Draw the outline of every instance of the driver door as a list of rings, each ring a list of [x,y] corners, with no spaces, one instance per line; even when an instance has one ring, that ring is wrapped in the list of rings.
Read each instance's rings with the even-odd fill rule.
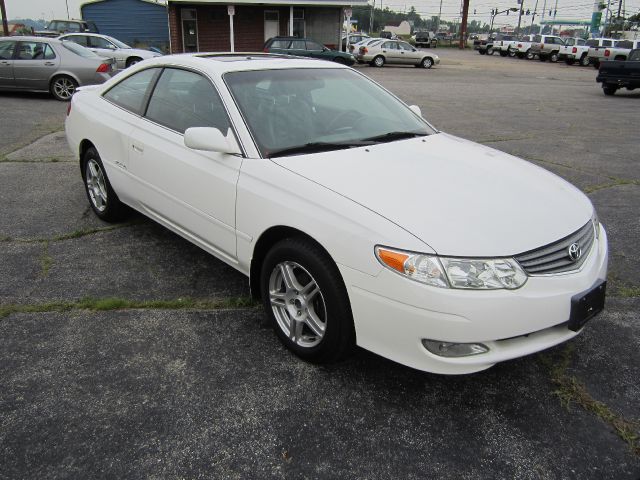
[[[15,87],[13,70],[14,59],[13,61],[15,47],[17,42],[13,40],[4,40],[0,42],[0,87],[10,88]]]

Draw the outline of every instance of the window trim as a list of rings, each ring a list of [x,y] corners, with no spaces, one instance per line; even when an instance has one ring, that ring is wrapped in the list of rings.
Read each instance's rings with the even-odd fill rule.
[[[164,70],[169,68],[183,70],[198,74],[208,80],[216,92],[222,104],[230,124],[230,128],[240,148],[241,152],[240,156],[244,158],[249,158],[246,149],[242,140],[238,133],[238,129],[226,103],[217,86],[213,80],[207,73],[194,68],[177,65],[154,65],[136,71],[124,78],[101,93],[99,97],[112,105],[147,122],[184,137],[184,133],[179,132],[149,119],[146,115],[151,97]],[[134,75],[149,69],[158,69],[159,73],[157,73],[150,83],[154,87],[148,88],[143,101],[144,115],[133,112],[109,100],[105,95],[112,89]]]
[[[17,53],[18,51],[17,47],[18,41],[16,40],[10,39],[8,40],[3,40],[2,43],[13,43],[13,51],[11,57],[12,58],[4,59],[2,60],[9,61],[14,61]]]
[[[48,60],[53,60],[59,57],[58,56],[55,50],[50,43],[45,41],[33,40],[17,40],[16,43],[13,54],[13,58],[10,60],[16,61],[20,61],[20,62],[24,61],[41,60],[41,61]],[[44,58],[40,59],[20,59],[19,57],[20,45],[24,43],[41,43],[50,48],[54,55],[54,57],[49,59]],[[46,46],[45,49],[46,52]]]

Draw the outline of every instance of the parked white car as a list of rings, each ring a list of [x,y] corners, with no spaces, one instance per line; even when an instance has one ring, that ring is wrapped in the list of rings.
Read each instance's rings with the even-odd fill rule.
[[[519,40],[512,43],[511,47],[511,51],[509,52],[510,56],[512,52],[519,58],[525,58],[531,61],[535,56],[531,51],[531,47],[534,35],[526,35]]]
[[[392,94],[355,69],[326,62],[266,55],[194,54],[150,59],[129,69],[102,86],[82,88],[74,95],[66,121],[67,142],[78,159],[90,204],[97,217],[110,222],[121,217],[126,203],[250,277],[251,292],[263,300],[265,311],[283,343],[302,358],[317,362],[334,360],[347,355],[355,344],[408,366],[437,373],[458,374],[483,370],[498,362],[533,353],[573,338],[603,306],[607,268],[607,237],[590,201],[581,191],[546,170],[505,153],[440,132],[423,119],[418,107],[408,107]]]
[[[143,60],[160,56],[161,54],[147,50],[133,48],[126,44],[110,36],[99,34],[94,34],[85,32],[81,33],[66,34],[59,37],[60,40],[66,40],[71,41],[91,50],[98,55],[107,58],[115,58],[118,70],[122,70]]]

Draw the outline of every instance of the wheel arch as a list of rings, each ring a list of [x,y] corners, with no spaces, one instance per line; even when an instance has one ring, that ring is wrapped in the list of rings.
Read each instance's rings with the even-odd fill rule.
[[[269,228],[262,233],[256,241],[251,260],[249,272],[250,294],[256,300],[260,300],[260,280],[262,263],[269,250],[277,243],[283,239],[296,237],[305,239],[313,243],[321,249],[335,264],[335,261],[323,245],[310,235],[296,228],[283,225],[277,225]]]
[[[56,78],[64,76],[72,78],[76,83],[79,87],[80,86],[84,85],[82,83],[76,75],[69,71],[65,70],[58,70],[49,77],[49,87],[50,87],[52,83]]]
[[[95,148],[95,146],[91,141],[87,139],[84,139],[80,142],[78,151],[80,168],[82,169],[82,160],[84,156],[88,149],[93,148]]]

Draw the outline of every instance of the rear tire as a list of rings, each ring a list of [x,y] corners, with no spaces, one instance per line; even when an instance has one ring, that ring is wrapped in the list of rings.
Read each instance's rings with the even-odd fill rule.
[[[574,65],[576,61],[575,59],[571,59],[567,58],[565,61],[566,64],[570,66]]]
[[[513,58],[514,57],[515,57],[517,52],[515,50],[509,49],[508,48],[507,54],[508,52],[508,56]]]
[[[346,65],[346,60],[344,58],[340,57],[335,57],[333,60],[334,62],[342,65]]]
[[[50,84],[50,92],[53,97],[57,100],[62,101],[70,101],[78,86],[78,83],[72,78],[68,76],[64,75],[60,75],[53,78]]]
[[[384,66],[385,62],[385,61],[384,57],[379,55],[374,58],[372,62],[372,66],[374,66],[380,68]]]
[[[580,62],[580,66],[587,67],[585,66],[589,66],[589,60],[587,55],[586,53],[581,57]]]
[[[595,69],[599,69],[600,63],[600,61],[596,59],[593,63],[594,64],[592,64]]]
[[[486,50],[479,49],[478,51],[480,55],[486,55],[487,51],[486,53]]]
[[[501,57],[506,57],[508,56],[508,52],[506,51],[500,50],[499,53]]]
[[[143,60],[139,57],[131,57],[127,59],[126,64],[126,68],[130,67],[131,66]]]
[[[109,222],[115,222],[122,219],[128,212],[127,208],[119,199],[112,187],[106,173],[104,166],[96,149],[92,147],[85,152],[81,162],[81,170],[87,196],[91,207],[95,214],[102,220]]]
[[[603,84],[603,91],[605,95],[609,96],[614,95],[618,88],[616,86],[607,84]]]
[[[282,239],[267,253],[262,266],[260,278],[261,294],[265,311],[277,335],[286,347],[304,360],[319,363],[336,361],[349,355],[355,346],[355,331],[350,304],[344,283],[336,265],[323,249],[314,242],[305,238],[293,238]]]
[[[533,60],[535,56],[530,50],[527,50],[525,54],[525,58],[528,60]]]
[[[551,63],[555,63],[558,62],[559,57],[559,53],[557,52],[552,52],[549,56],[549,60]]]
[[[487,47],[486,54],[488,55],[492,55],[494,54],[494,50],[493,47],[489,47],[488,49]]]

